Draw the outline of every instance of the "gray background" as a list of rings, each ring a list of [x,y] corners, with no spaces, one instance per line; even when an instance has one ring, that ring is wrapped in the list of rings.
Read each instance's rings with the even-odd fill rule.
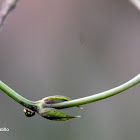
[[[9,16],[6,21],[0,34],[0,79],[20,94],[28,99],[34,100],[38,100],[48,96],[57,94],[66,96],[74,99],[98,93],[112,88],[124,83],[140,73],[140,13],[129,1],[115,0],[53,0],[27,1],[21,0],[15,10]],[[36,115],[30,118],[25,117],[23,110],[24,108],[1,91],[0,92],[0,127],[7,127],[11,130],[8,132],[0,132],[0,139],[9,140],[41,139],[62,140],[66,139],[69,140],[138,140],[140,137],[140,84],[129,90],[110,98],[97,102],[89,104],[83,106],[83,111],[77,108],[65,109],[65,113],[72,115],[81,115],[82,117],[78,119],[74,119],[64,122],[57,122],[48,120]]]

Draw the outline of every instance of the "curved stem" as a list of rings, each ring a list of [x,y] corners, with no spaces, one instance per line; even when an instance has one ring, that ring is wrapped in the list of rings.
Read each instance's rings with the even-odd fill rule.
[[[28,100],[17,93],[5,84],[1,81],[0,82],[0,89],[13,99],[19,103],[23,106],[24,106],[32,110],[36,111],[36,108],[37,106],[35,101],[32,101]]]
[[[52,107],[58,109],[68,108],[70,107],[77,106],[81,105],[86,104],[100,100],[113,96],[130,88],[139,83],[140,81],[140,74],[138,75],[129,81],[124,84],[121,85],[117,87],[104,92],[89,96],[86,97],[73,100],[60,103],[55,104],[51,104],[50,107]],[[50,106],[47,104],[44,106],[48,107]]]
[[[0,89],[13,99],[22,105],[34,111],[37,111],[37,107],[38,109],[43,107],[44,108],[50,107],[54,108],[59,109],[67,108],[81,105],[86,104],[100,100],[113,96],[128,89],[132,87],[140,82],[140,74],[138,75],[129,81],[124,84],[121,85],[117,87],[107,91],[93,95],[77,99],[69,101],[61,102],[63,103],[49,104],[42,104],[43,102],[41,100],[37,101],[32,101],[28,100],[25,98],[21,96],[6,85],[1,81],[0,82]]]

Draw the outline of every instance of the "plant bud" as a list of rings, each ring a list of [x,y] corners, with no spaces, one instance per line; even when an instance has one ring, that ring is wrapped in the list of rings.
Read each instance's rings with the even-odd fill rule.
[[[42,99],[45,103],[46,104],[53,104],[62,102],[67,101],[68,101],[72,100],[64,96],[58,95],[54,95],[56,96],[49,96]],[[79,106],[76,107],[79,107],[81,109],[83,108]]]
[[[38,113],[43,117],[50,120],[61,121],[65,121],[73,118],[77,118],[81,116],[70,116],[63,113],[55,109],[51,108],[44,108]]]

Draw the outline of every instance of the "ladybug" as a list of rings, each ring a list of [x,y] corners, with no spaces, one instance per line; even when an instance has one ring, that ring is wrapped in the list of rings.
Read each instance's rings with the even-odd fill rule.
[[[34,116],[35,114],[35,112],[29,109],[25,108],[24,110],[25,116],[30,117]]]

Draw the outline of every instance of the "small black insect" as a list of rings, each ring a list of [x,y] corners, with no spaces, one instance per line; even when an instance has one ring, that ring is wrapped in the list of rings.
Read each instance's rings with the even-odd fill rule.
[[[25,108],[24,110],[25,116],[30,117],[34,116],[35,114],[35,112],[29,109]]]

